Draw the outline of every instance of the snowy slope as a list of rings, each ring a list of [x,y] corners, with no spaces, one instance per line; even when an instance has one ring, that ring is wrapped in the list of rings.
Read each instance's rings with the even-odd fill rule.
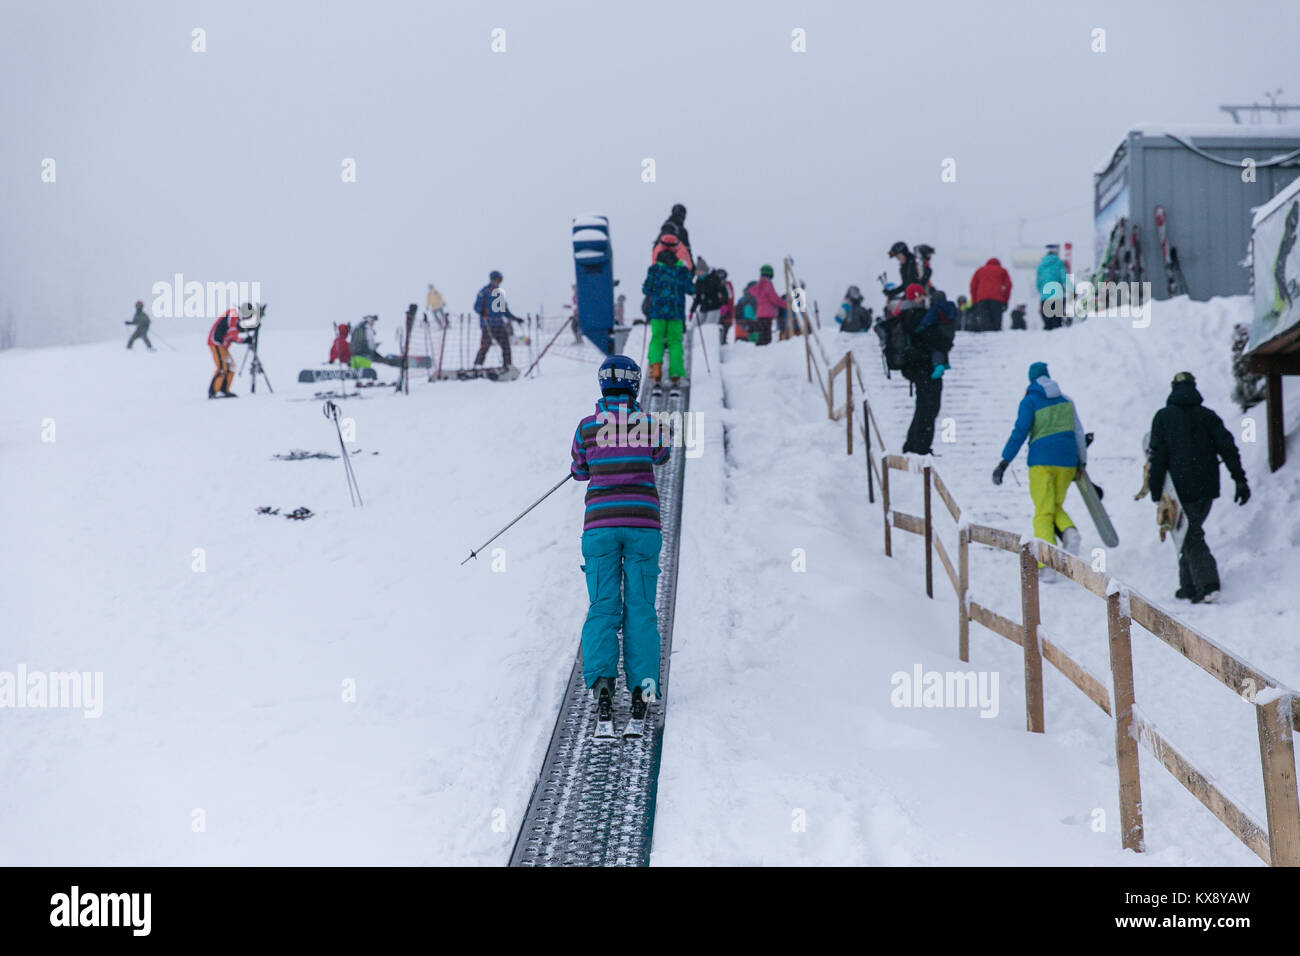
[[[1117,821],[1115,773],[1105,723],[1080,710],[1077,721],[1042,736],[1025,734],[1019,659],[1011,645],[991,650],[981,640],[972,666],[956,658],[955,603],[936,585],[936,601],[926,600],[917,561],[882,556],[879,506],[867,506],[863,458],[843,454],[843,425],[828,423],[818,389],[804,379],[803,345],[795,340],[763,349],[728,345],[720,378],[694,375],[692,405],[707,416],[707,453],[688,467],[671,706],[667,726],[652,863],[900,865],[917,864],[1080,864],[1258,862],[1206,814],[1175,816],[1166,805],[1178,797],[1156,783],[1147,794],[1156,816],[1146,858],[1122,851],[1114,831],[1093,832],[1095,813]],[[893,675],[919,667],[927,671],[997,671],[1000,711],[987,719],[973,709],[900,708],[892,705]],[[1053,673],[1048,678],[1048,703],[1056,704],[1075,692]],[[796,547],[806,554],[807,572],[792,570]],[[895,552],[919,554],[908,541]]]
[[[1295,644],[1296,592],[1284,583],[1300,575],[1300,474],[1293,466],[1271,475],[1267,468],[1262,405],[1243,415],[1230,399],[1229,347],[1233,322],[1248,321],[1249,301],[1242,298],[1196,303],[1184,299],[1154,304],[1150,327],[1137,328],[1127,319],[1099,318],[1048,334],[1040,331],[958,335],[938,421],[950,420],[952,442],[937,440],[935,465],[970,518],[1028,535],[1033,533],[1023,450],[999,489],[989,479],[1012,424],[1031,361],[1043,360],[1079,408],[1085,428],[1096,433],[1088,471],[1106,490],[1105,503],[1120,535],[1120,547],[1099,553],[1112,574],[1257,666],[1293,687],[1300,687],[1300,653]],[[1158,541],[1150,499],[1132,500],[1141,484],[1141,441],[1155,411],[1163,405],[1174,372],[1192,369],[1208,405],[1219,412],[1237,439],[1254,497],[1244,508],[1231,503],[1231,480],[1223,473],[1225,496],[1217,501],[1206,528],[1224,584],[1222,605],[1197,607],[1174,599],[1178,571],[1173,543]],[[1140,628],[1134,628],[1138,707],[1261,820],[1265,819],[1254,713],[1229,691]],[[1043,593],[1045,632],[1108,684],[1104,605],[1096,598],[1066,583]],[[875,338],[840,335],[825,340],[833,356],[852,343],[866,373],[868,391],[888,444],[897,449],[910,419],[912,402],[902,378],[884,379]],[[972,560],[972,593],[975,599],[1017,620],[1020,615],[1013,558],[989,552]],[[1065,695],[1048,693],[1048,726],[1094,721],[1087,703],[1075,714],[1077,692],[1062,683]],[[1085,557],[1102,547],[1081,500],[1073,490],[1065,505],[1081,527]],[[903,477],[892,484],[896,508],[920,513],[920,480]],[[1005,642],[978,627],[972,627],[973,661],[981,661],[980,649]],[[1294,459],[1300,402],[1286,403],[1290,451]],[[953,526],[945,517],[936,524],[951,553],[956,553]],[[1176,792],[1170,798],[1196,815],[1209,816],[1196,802]],[[1143,781],[1164,775],[1143,751]],[[919,561],[922,550],[907,536],[902,553]],[[1255,419],[1255,442],[1243,441],[1245,418]],[[1156,834],[1163,833],[1163,814],[1152,807]],[[937,568],[936,593],[949,590]]]
[[[296,370],[326,357],[328,336],[267,331],[262,355],[276,393],[251,396],[241,376],[236,400],[207,401],[211,362],[200,336],[167,335],[179,352],[125,353],[120,344],[0,353],[7,411],[0,426],[0,520],[7,536],[0,560],[6,622],[0,670],[103,671],[105,704],[98,720],[64,710],[1,710],[0,757],[9,784],[0,791],[0,864],[504,863],[547,741],[587,601],[577,561],[582,509],[580,489],[568,485],[503,538],[507,570],[494,573],[487,556],[462,568],[457,562],[567,472],[572,427],[593,402],[590,367],[555,361],[534,381],[415,384],[408,398],[385,390],[343,403],[358,428],[354,464],[365,506],[352,510],[340,460],[272,461],[293,448],[338,452],[338,439],[310,385],[295,385]],[[311,508],[317,515],[303,523],[254,514],[259,505]],[[40,442],[43,419],[55,420],[55,442]],[[194,809],[206,813],[206,833],[191,832]],[[356,703],[342,702],[343,681],[356,681]],[[206,572],[192,571],[196,547],[206,551]]]

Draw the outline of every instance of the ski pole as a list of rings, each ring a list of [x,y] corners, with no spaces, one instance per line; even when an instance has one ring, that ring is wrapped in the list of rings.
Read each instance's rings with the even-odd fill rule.
[[[566,323],[562,322],[557,329],[555,334],[537,357],[530,365],[524,375],[526,378],[538,364],[549,349],[566,327]]]
[[[175,352],[177,349],[155,332],[152,336],[155,338],[169,349]]]
[[[702,327],[702,313],[697,319],[696,325],[700,335],[702,351],[708,373],[711,377],[711,369],[707,354],[707,346],[705,340],[705,336]]]
[[[469,556],[460,563],[461,567],[470,560],[476,558],[478,553],[483,550],[547,498],[573,477],[572,473],[569,473],[536,501],[512,520],[477,549],[471,550]]]
[[[324,403],[323,410],[324,416],[335,423],[339,439],[350,498],[354,508],[363,503],[351,464],[350,458],[341,433],[341,426],[339,420],[339,408],[332,400],[328,400]]]

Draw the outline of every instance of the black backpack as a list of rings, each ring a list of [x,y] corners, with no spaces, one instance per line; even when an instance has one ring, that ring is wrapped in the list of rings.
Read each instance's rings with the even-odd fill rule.
[[[853,304],[843,322],[841,327],[844,332],[864,332],[870,330],[873,318],[871,308],[865,308],[859,304]]]
[[[879,321],[875,326],[875,331],[881,342],[882,355],[887,369],[894,370],[902,370],[907,360],[909,348],[908,336],[900,316],[890,316]]]

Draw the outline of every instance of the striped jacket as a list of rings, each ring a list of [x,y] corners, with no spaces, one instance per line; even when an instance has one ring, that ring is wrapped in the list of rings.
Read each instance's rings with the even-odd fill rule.
[[[578,481],[588,481],[584,530],[605,527],[634,527],[660,529],[660,509],[653,467],[665,463],[671,454],[668,436],[651,427],[652,417],[640,408],[633,399],[611,395],[597,402],[595,412],[582,419],[576,430],[571,449],[572,459],[571,472]]]

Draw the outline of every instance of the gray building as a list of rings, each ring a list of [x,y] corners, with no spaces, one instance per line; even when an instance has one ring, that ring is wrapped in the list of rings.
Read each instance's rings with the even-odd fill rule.
[[[1153,211],[1158,204],[1165,208],[1168,242],[1177,255],[1190,297],[1196,300],[1250,293],[1251,275],[1246,260],[1251,239],[1252,208],[1262,205],[1300,175],[1300,126],[1223,126],[1211,127],[1155,127],[1132,129],[1094,176],[1094,263],[1101,264],[1119,219],[1126,219],[1125,240],[1131,245],[1134,225],[1138,228],[1143,280],[1150,281],[1155,299],[1168,298],[1168,285]],[[1253,159],[1253,177],[1242,162]]]

